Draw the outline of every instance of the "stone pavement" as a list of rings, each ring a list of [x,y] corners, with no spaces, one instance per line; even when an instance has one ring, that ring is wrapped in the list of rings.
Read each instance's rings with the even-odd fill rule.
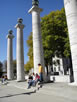
[[[67,100],[67,101],[68,102],[77,102],[77,86],[73,86],[69,85],[66,83],[46,83],[42,85],[44,86],[35,92],[39,94],[39,95],[42,94],[46,96],[47,94],[47,96],[51,96],[52,98],[52,96],[56,98],[55,99],[58,97],[59,98]],[[36,89],[32,87],[31,89],[27,89],[27,82],[23,82],[9,81],[7,85],[7,86],[11,87],[9,86],[16,87],[17,88],[26,90],[27,92],[35,90]],[[66,102],[66,101],[62,101],[65,102]]]

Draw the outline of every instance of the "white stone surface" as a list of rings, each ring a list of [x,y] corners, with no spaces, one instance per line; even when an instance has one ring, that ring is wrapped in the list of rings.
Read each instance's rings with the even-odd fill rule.
[[[59,76],[53,75],[55,76],[50,76],[50,80],[53,81],[54,79],[54,82],[65,82],[70,83],[69,76],[70,75],[65,75]]]
[[[44,69],[44,73],[45,73],[45,67],[44,67],[44,55],[43,55],[43,46],[42,47],[41,26],[40,26],[40,13],[43,10],[37,6],[32,6],[32,8],[29,10],[29,13],[32,13],[32,31],[33,31],[33,54],[34,54],[34,71],[35,73],[38,73],[38,64],[41,63]],[[45,75],[45,74],[44,75]]]
[[[69,34],[70,44],[71,48],[72,60],[73,65],[74,79],[75,83],[77,83],[77,0],[64,0],[64,3],[66,15],[68,28]]]
[[[23,31],[24,25],[22,24],[18,24],[15,26],[17,29],[17,50],[16,48],[17,52],[16,50],[17,56],[16,54],[17,58],[17,81],[24,81],[25,79],[24,66],[24,54],[23,41]]]
[[[8,34],[7,37],[7,78],[11,80],[14,78],[13,69],[13,48],[12,39],[15,37],[11,34]]]
[[[56,65],[53,63],[53,65],[54,72],[59,72],[59,75],[64,75],[63,62],[62,58],[60,58],[55,55],[55,57],[53,57],[52,61],[53,59],[53,62],[55,61],[56,63]],[[56,62],[59,61],[59,64]]]

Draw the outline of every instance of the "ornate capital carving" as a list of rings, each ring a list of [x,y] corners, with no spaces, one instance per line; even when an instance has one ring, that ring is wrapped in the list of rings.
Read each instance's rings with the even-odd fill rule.
[[[8,30],[8,33],[11,34],[14,32],[12,30]]]
[[[22,24],[23,20],[22,18],[18,18],[17,22],[19,23],[17,24]]]

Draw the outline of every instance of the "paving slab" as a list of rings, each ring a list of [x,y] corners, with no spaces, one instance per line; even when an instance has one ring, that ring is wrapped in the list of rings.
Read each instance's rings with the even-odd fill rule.
[[[69,83],[44,83],[42,88],[41,88],[38,90],[36,90],[36,93],[33,91],[37,88],[33,87],[29,89],[27,89],[28,84],[26,83],[28,82],[21,82],[13,81],[9,81],[7,85],[0,85],[0,87],[4,87],[11,88],[12,86],[12,90],[10,91],[14,90],[12,91],[17,90],[23,90],[23,92],[29,93],[33,92],[32,93],[35,93],[33,94],[32,95],[34,98],[36,95],[36,99],[44,97],[44,99],[43,100],[47,102],[46,100],[49,99],[48,102],[51,102],[50,100],[54,100],[52,102],[77,102],[77,86],[72,86],[67,84]],[[19,95],[21,91],[16,91],[19,92]],[[41,102],[41,99],[39,99],[40,101]],[[3,89],[1,88],[0,88],[1,90]],[[2,102],[1,100],[0,102]],[[35,102],[34,100],[33,102]],[[17,89],[14,89],[15,88]]]

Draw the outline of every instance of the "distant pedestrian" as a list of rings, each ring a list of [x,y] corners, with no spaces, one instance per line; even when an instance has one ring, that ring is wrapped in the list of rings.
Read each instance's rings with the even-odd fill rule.
[[[2,76],[2,81],[1,79],[2,84],[4,84],[5,78],[6,77]]]
[[[44,81],[43,80],[43,68],[41,64],[38,64],[39,73],[40,77],[40,82]]]

